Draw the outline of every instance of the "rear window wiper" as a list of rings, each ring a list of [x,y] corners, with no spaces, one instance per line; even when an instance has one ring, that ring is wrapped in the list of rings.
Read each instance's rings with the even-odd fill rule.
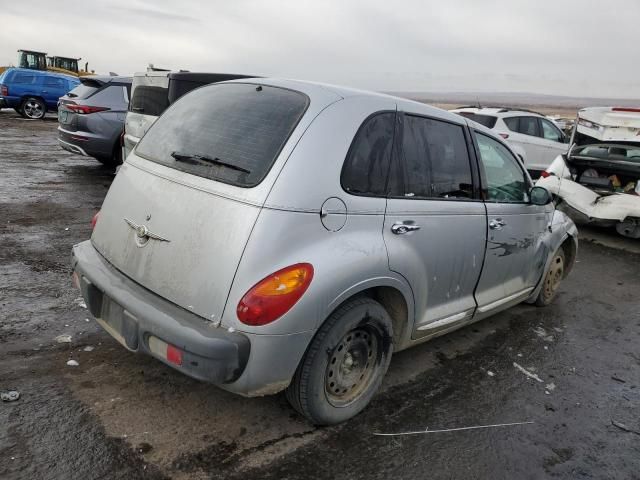
[[[185,154],[174,151],[170,154],[176,161],[189,162],[196,162],[209,163],[222,166],[239,171],[250,175],[251,171],[245,168],[226,162],[222,160],[217,157],[213,158],[207,156],[195,154]]]

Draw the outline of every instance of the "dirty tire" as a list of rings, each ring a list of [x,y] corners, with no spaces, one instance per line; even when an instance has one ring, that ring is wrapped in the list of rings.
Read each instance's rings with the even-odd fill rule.
[[[46,112],[46,105],[43,100],[35,97],[26,97],[23,101],[20,107],[19,113],[25,118],[32,119],[44,119]]]
[[[122,152],[120,148],[118,143],[114,148],[111,157],[97,157],[95,158],[105,166],[110,168],[114,168],[121,164],[122,164]]]
[[[564,276],[566,265],[566,260],[563,248],[561,246],[554,254],[549,268],[544,277],[542,287],[535,301],[535,306],[547,306],[552,302],[556,295],[560,284]]]
[[[334,311],[317,332],[299,366],[290,385],[286,391],[287,399],[298,412],[306,417],[315,425],[328,425],[340,423],[353,417],[366,407],[378,389],[386,372],[392,355],[393,345],[392,321],[385,309],[375,300],[365,297],[361,297],[349,301]]]

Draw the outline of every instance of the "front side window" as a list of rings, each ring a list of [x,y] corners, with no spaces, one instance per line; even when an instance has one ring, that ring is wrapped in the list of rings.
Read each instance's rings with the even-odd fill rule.
[[[487,187],[485,198],[488,201],[504,203],[525,203],[529,201],[528,195],[529,183],[522,169],[515,158],[504,145],[486,135],[475,133],[476,139],[479,149],[481,165],[484,170]]]
[[[346,192],[358,195],[384,196],[386,192],[386,182],[393,141],[395,120],[396,116],[395,112],[383,112],[367,119],[360,128],[357,133],[350,149],[341,174],[341,183]]]
[[[401,150],[393,170],[391,184],[391,195],[396,197],[441,199],[454,198],[473,198],[473,184],[468,152],[463,127],[438,120],[409,115],[404,116]]]
[[[299,92],[282,88],[252,84],[229,83],[206,86],[191,92],[172,105],[154,124],[136,147],[136,153],[146,159],[191,174],[242,187],[252,187],[260,183],[268,172],[307,108],[309,97]],[[138,90],[138,86],[134,92],[134,98]]]
[[[558,142],[562,142],[562,134],[558,128],[549,121],[544,119],[540,119],[542,127],[542,131],[543,137],[547,140]]]

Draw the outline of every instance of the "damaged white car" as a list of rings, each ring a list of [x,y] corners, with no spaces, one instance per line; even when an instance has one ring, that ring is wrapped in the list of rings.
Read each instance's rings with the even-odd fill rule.
[[[596,107],[579,110],[571,140],[572,146],[568,154],[558,156],[548,169],[544,171],[536,184],[545,188],[559,197],[565,208],[578,220],[603,226],[614,226],[620,235],[636,239],[640,239],[640,109],[616,107]]]

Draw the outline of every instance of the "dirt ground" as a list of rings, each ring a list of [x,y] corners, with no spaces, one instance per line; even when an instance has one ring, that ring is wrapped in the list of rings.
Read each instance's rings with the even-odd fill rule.
[[[0,391],[17,390],[22,394],[18,402],[0,402],[0,479],[270,479],[384,479],[388,478],[481,479],[634,479],[640,478],[640,250],[637,242],[621,239],[609,231],[584,229],[577,263],[553,305],[542,309],[524,305],[395,356],[383,388],[370,407],[355,419],[334,428],[315,428],[293,412],[282,395],[252,399],[241,398],[183,376],[153,359],[127,352],[95,324],[70,283],[70,246],[89,237],[91,217],[99,208],[114,174],[96,161],[66,153],[56,145],[56,120],[26,121],[7,109],[0,113]],[[532,423],[483,429],[384,437],[372,434],[443,429],[516,422]],[[71,335],[71,343],[57,343],[56,336]],[[71,358],[80,366],[66,365]],[[538,378],[527,376],[519,366]]]

